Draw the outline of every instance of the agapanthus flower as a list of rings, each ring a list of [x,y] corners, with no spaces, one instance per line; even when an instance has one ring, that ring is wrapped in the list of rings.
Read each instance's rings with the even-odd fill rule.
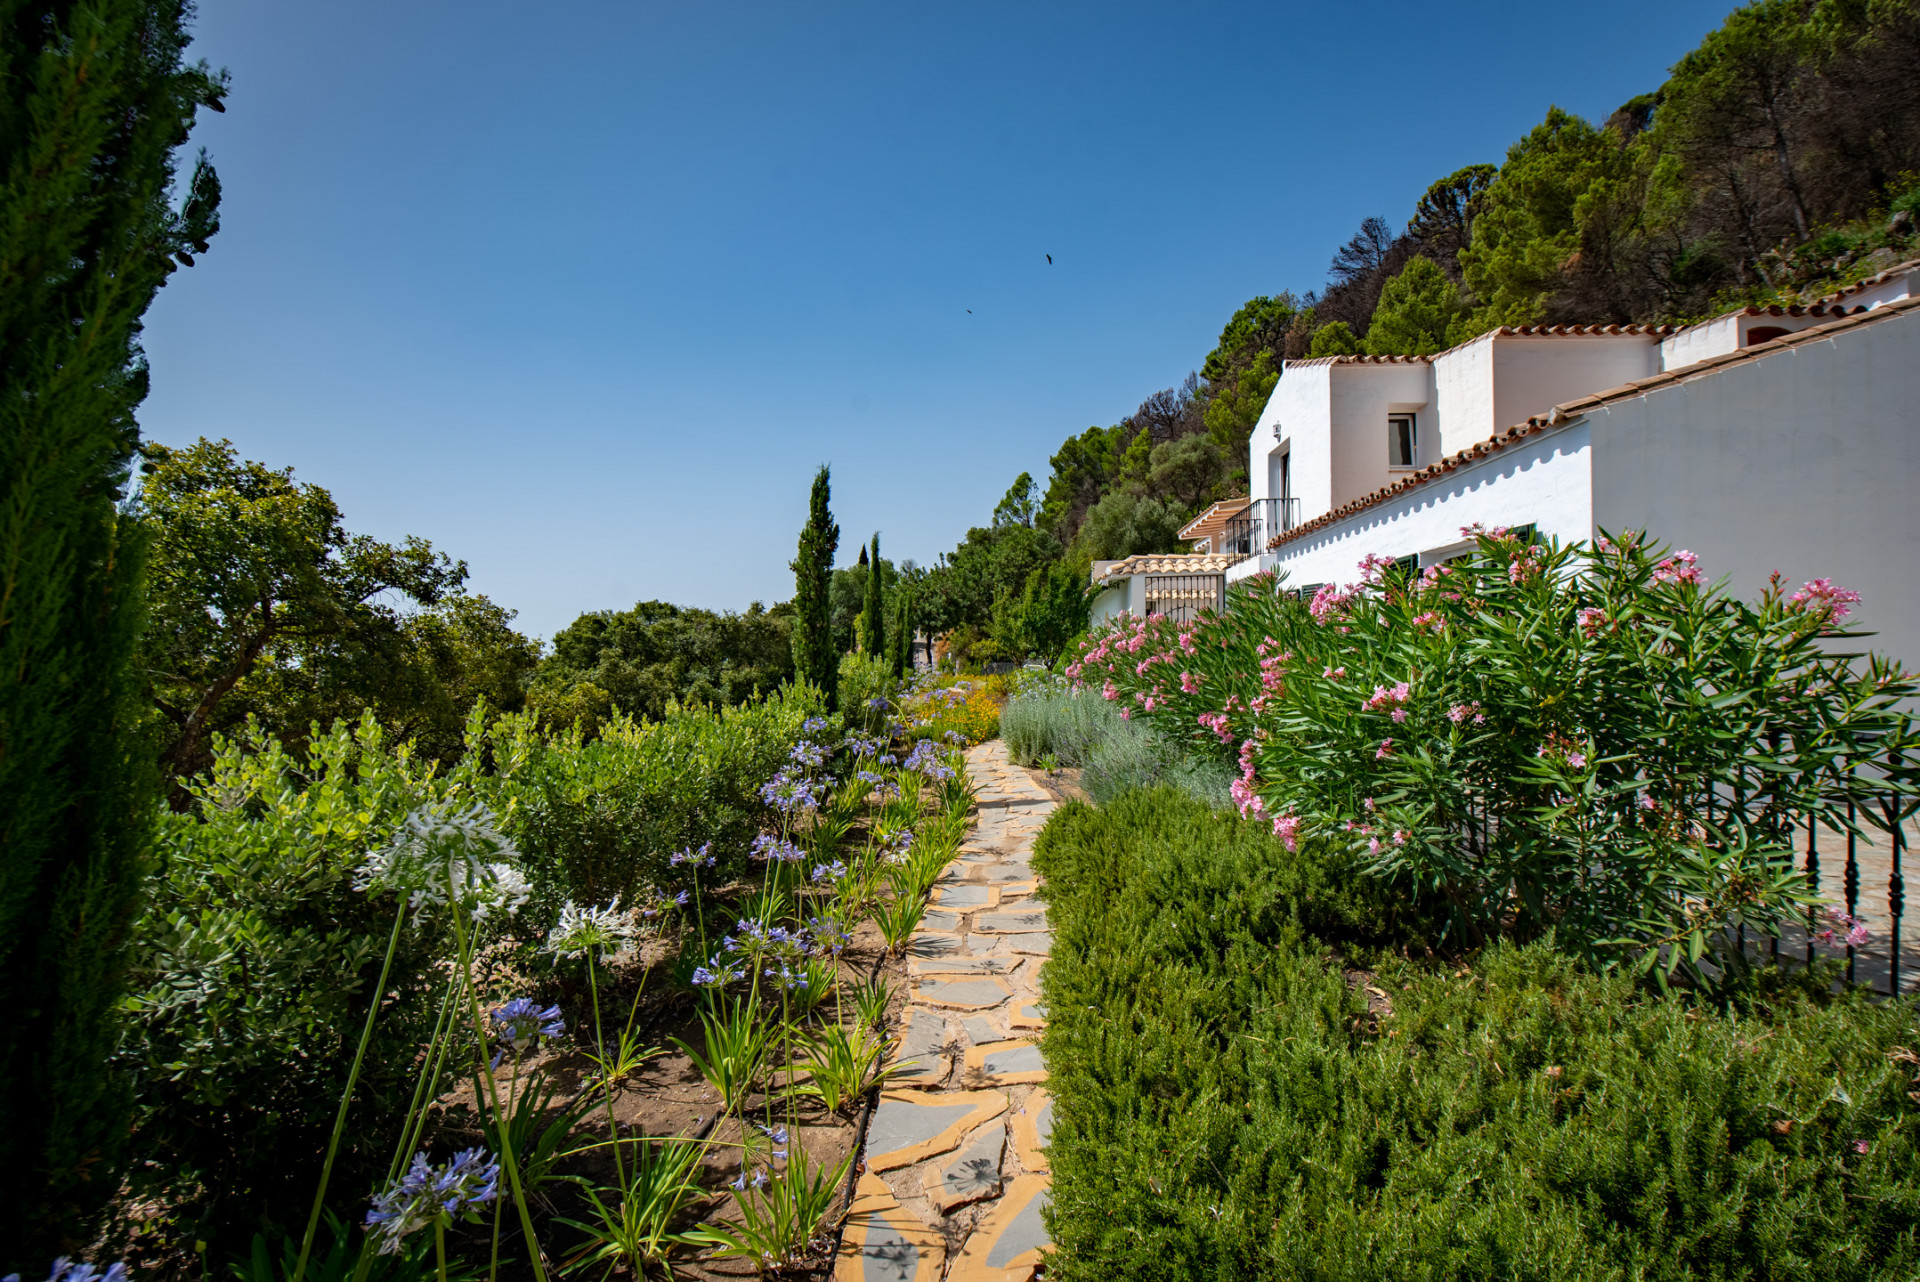
[[[760,797],[766,804],[787,814],[814,809],[818,804],[818,799],[809,780],[802,776],[783,770],[759,790]]]
[[[828,915],[809,917],[808,928],[814,938],[815,946],[819,951],[836,956],[851,942],[851,936],[836,917]]]
[[[806,851],[790,841],[772,834],[763,834],[754,840],[751,847],[751,857],[760,861],[773,860],[786,863],[794,863],[806,859]]]
[[[557,923],[550,931],[543,947],[549,953],[562,958],[598,960],[625,950],[639,931],[633,909],[622,910],[617,895],[607,906],[579,905],[570,899],[563,904]]]
[[[124,1263],[116,1261],[103,1270],[91,1263],[73,1260],[63,1256],[53,1260],[48,1282],[127,1282],[129,1271]],[[20,1282],[21,1274],[16,1273],[7,1275],[0,1282]]]
[[[564,1032],[564,1024],[557,1004],[541,1009],[530,999],[523,997],[514,999],[492,1010],[488,1017],[494,1033],[512,1044],[517,1051],[523,1051],[540,1037],[558,1037]]]
[[[844,862],[836,860],[830,863],[817,864],[811,871],[811,880],[815,883],[824,883],[833,881],[845,876],[847,871]]]
[[[810,741],[803,740],[795,744],[789,755],[789,759],[795,763],[815,768],[822,766],[830,754],[829,750],[823,746]]]
[[[734,1180],[728,1182],[728,1186],[737,1191],[744,1191],[750,1187],[756,1189],[763,1188],[767,1182],[767,1176],[765,1172],[757,1169],[750,1172],[744,1168],[739,1176]]]
[[[801,725],[802,733],[815,734],[829,727],[826,718],[816,716],[805,719]]]
[[[477,1208],[497,1197],[500,1166],[477,1147],[463,1150],[442,1166],[429,1166],[424,1153],[416,1153],[409,1169],[384,1192],[375,1197],[365,1222],[369,1237],[377,1241],[379,1254],[398,1254],[407,1236],[438,1223],[446,1227],[461,1217],[477,1223]]]
[[[690,895],[688,891],[682,890],[670,895],[656,888],[649,888],[637,910],[640,918],[649,922],[657,920],[670,908],[685,908],[690,903]]]
[[[515,912],[530,896],[531,888],[518,865],[519,855],[509,840],[494,828],[492,811],[479,803],[461,809],[449,803],[423,806],[412,811],[387,846],[368,854],[353,881],[360,890],[388,889],[407,896],[416,914],[431,906],[451,905],[478,922],[494,911]]]
[[[743,979],[746,972],[717,952],[704,966],[695,967],[690,981],[697,986],[718,987]]]
[[[669,857],[669,866],[712,867],[717,860],[711,854],[711,842],[707,842],[697,849],[689,848],[676,852]]]

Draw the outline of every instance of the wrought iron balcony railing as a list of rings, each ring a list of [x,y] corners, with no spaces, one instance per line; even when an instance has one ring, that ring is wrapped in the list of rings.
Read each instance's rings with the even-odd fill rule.
[[[1226,522],[1221,542],[1223,552],[1244,560],[1259,555],[1273,538],[1294,528],[1300,523],[1300,502],[1298,498],[1284,497],[1254,500],[1240,513]]]

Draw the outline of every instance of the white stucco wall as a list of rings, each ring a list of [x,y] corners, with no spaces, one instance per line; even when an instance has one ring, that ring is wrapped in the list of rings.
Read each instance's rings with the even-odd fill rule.
[[[1597,525],[1613,530],[1644,529],[1656,540],[1695,551],[1709,577],[1731,575],[1733,591],[1756,596],[1776,569],[1794,584],[1824,575],[1865,595],[1855,617],[1883,634],[1868,643],[1910,664],[1920,663],[1920,509],[1913,492],[1920,469],[1920,308],[1773,352],[1594,410],[1588,417],[1594,438],[1593,511]]]
[[[1740,310],[1686,328],[1662,341],[1659,348],[1658,371],[1669,371],[1713,357],[1730,353],[1750,345],[1750,333],[1757,328],[1779,329],[1792,333],[1838,319],[1836,315],[1829,314],[1794,316],[1749,315]],[[1850,297],[1846,301],[1850,309],[1855,301]]]
[[[1333,365],[1330,409],[1332,474],[1329,482],[1330,502],[1316,509],[1303,502],[1301,519],[1308,520],[1386,486],[1404,472],[1389,467],[1389,414],[1410,411],[1419,415],[1420,454],[1415,465],[1424,465],[1440,457],[1431,441],[1430,378],[1426,361],[1391,364],[1347,364]],[[1300,473],[1294,473],[1298,490]]]
[[[1328,429],[1333,365],[1286,365],[1249,440],[1249,480],[1252,499],[1279,497],[1269,489],[1274,475],[1273,458],[1282,451],[1291,450],[1293,496],[1301,498],[1303,511],[1323,513],[1331,509],[1331,441]]]
[[[1489,333],[1435,357],[1430,368],[1434,392],[1434,424],[1437,450],[1436,458],[1452,455],[1490,437],[1496,429],[1494,401],[1494,333]]]
[[[1493,342],[1494,431],[1503,431],[1565,402],[1611,389],[1660,372],[1658,343],[1653,337],[1644,335],[1502,335]]]
[[[1850,308],[1864,305],[1870,309],[1888,302],[1914,297],[1920,290],[1920,270],[1909,270],[1876,285],[1843,297],[1839,302]]]
[[[1295,540],[1243,570],[1243,574],[1262,568],[1284,571],[1292,586],[1357,580],[1359,560],[1369,554],[1396,559],[1450,547],[1462,542],[1461,527],[1476,523],[1490,527],[1534,524],[1541,533],[1568,540],[1588,538],[1592,523],[1590,435],[1585,423],[1522,439],[1491,456],[1427,482],[1338,523]]]

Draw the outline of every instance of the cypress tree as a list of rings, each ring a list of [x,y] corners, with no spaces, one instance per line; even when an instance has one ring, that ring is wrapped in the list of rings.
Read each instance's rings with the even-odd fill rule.
[[[202,156],[177,198],[175,158],[201,105],[220,110],[225,76],[184,62],[188,0],[0,0],[0,508],[0,998],[0,1244],[0,1269],[45,1270],[51,1257],[84,1244],[91,1220],[117,1188],[128,1129],[129,1092],[112,1066],[129,928],[136,913],[156,794],[153,748],[139,732],[140,692],[131,664],[140,623],[141,544],[137,521],[120,510],[139,440],[134,414],[149,385],[138,338],[144,311],[176,265],[189,265],[217,228],[218,181]]]
[[[879,536],[877,532],[873,535],[861,617],[860,648],[865,654],[878,658],[883,658],[885,625],[882,573]]]
[[[903,583],[896,586],[895,616],[892,631],[889,637],[888,657],[895,679],[904,678],[911,663],[914,627],[912,610],[913,596],[911,588]]]
[[[837,702],[837,660],[832,641],[830,586],[833,560],[837,550],[839,531],[830,511],[830,469],[822,464],[812,484],[808,522],[800,534],[796,559],[790,564],[795,574],[794,619],[792,637],[795,675],[816,685],[826,694],[830,707]]]

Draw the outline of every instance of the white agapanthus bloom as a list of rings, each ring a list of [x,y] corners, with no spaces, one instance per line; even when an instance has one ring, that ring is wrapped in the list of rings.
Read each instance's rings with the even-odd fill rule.
[[[415,808],[387,846],[369,854],[355,878],[356,887],[363,890],[386,889],[406,896],[417,913],[434,906],[453,905],[477,922],[500,910],[511,914],[527,901],[531,888],[518,863],[519,856],[509,839],[494,828],[492,811],[480,803],[459,809],[449,803]]]
[[[563,904],[558,921],[550,932],[545,945],[547,951],[561,958],[579,958],[591,955],[596,959],[603,959],[610,954],[624,951],[641,931],[634,909],[621,910],[617,894],[606,907],[576,905],[570,898]]]

